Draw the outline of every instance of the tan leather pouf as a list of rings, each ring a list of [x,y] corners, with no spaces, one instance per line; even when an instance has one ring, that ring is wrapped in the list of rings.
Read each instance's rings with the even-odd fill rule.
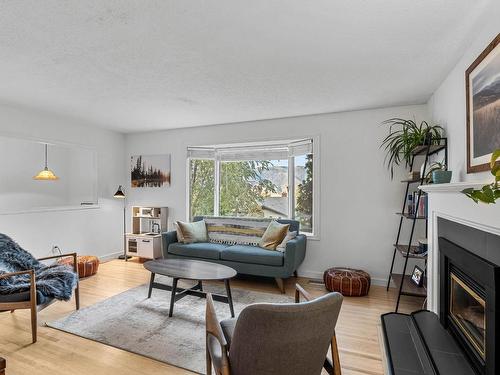
[[[363,296],[368,294],[371,282],[370,276],[367,272],[360,270],[338,267],[340,268],[331,268],[325,271],[323,277],[326,288],[330,291],[338,292],[345,296]]]
[[[77,256],[77,263],[79,275],[80,278],[83,278],[91,276],[97,273],[99,265],[99,259],[95,256]],[[73,258],[69,257],[60,260],[58,263],[68,265],[72,267],[73,265]]]

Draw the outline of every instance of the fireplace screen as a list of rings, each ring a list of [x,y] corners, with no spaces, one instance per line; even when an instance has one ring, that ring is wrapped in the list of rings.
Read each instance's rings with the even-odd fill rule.
[[[485,311],[485,300],[482,298],[453,273],[451,273],[450,314],[453,320],[465,336],[470,344],[474,347],[483,359],[485,359],[485,334],[486,330]]]

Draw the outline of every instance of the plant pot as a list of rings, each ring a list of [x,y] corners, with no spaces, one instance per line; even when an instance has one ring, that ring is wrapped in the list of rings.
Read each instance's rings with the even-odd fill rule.
[[[452,176],[452,171],[447,171],[437,170],[432,172],[432,180],[434,184],[450,183]]]

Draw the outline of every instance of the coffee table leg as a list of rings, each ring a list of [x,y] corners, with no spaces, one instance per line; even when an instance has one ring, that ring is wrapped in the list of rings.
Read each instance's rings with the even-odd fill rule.
[[[148,294],[148,298],[152,298],[151,297],[153,286],[154,281],[155,277],[155,273],[151,273],[151,275],[149,287]]]
[[[200,291],[203,291],[203,285],[201,280],[199,281],[198,282],[198,286]]]
[[[170,308],[169,313],[169,317],[172,317],[175,300],[177,286],[178,278],[173,278],[172,288],[171,295]]]
[[[226,291],[228,299],[229,307],[230,307],[231,317],[235,317],[232,298],[230,287],[230,284],[229,279],[227,279],[223,282],[225,282]]]

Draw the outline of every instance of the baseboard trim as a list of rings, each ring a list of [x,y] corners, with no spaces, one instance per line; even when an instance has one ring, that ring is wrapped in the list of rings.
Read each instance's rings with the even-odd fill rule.
[[[101,262],[105,262],[118,258],[118,256],[119,256],[123,254],[123,251],[118,251],[120,252],[115,252],[99,256],[98,257]]]

